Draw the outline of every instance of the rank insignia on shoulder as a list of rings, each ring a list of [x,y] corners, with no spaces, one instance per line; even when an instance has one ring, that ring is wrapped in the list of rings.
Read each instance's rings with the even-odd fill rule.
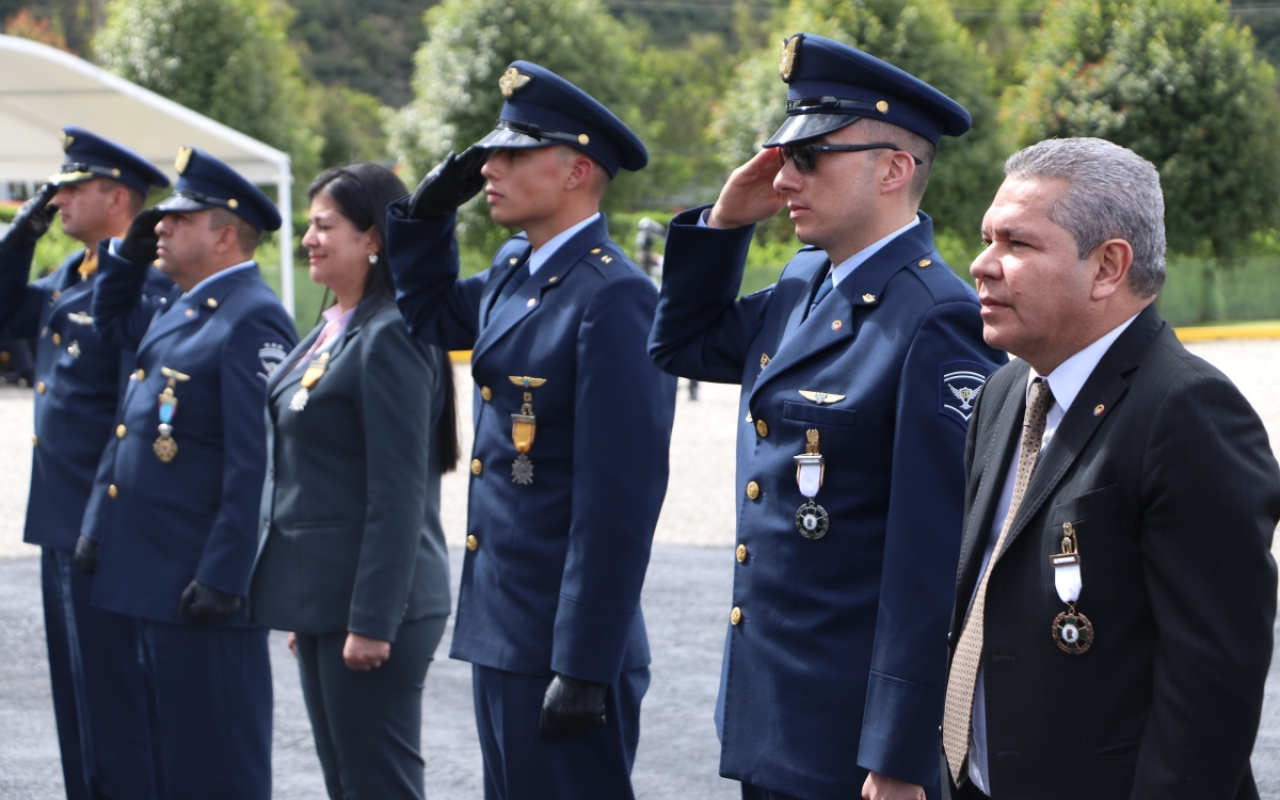
[[[287,357],[287,351],[283,343],[273,342],[264,342],[260,347],[258,354],[262,371],[258,374],[264,378],[269,378],[274,371]]]
[[[985,384],[989,370],[981,364],[965,361],[954,361],[939,366],[940,383],[939,390],[939,412],[954,419],[966,427],[973,412],[973,408]]]
[[[836,403],[845,399],[846,395],[804,390],[798,390],[802,396],[818,405],[822,405]]]

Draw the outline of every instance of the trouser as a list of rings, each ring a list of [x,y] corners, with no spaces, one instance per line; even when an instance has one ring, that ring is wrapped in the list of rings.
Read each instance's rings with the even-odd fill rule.
[[[138,652],[145,677],[149,732],[158,797],[164,800],[270,800],[271,786],[272,687],[266,629],[169,624],[138,619]]]
[[[743,800],[797,800],[789,795],[763,788],[750,784],[743,783],[741,789]]]
[[[553,675],[531,676],[473,665],[473,689],[478,730],[482,752],[486,800],[576,800],[634,800],[630,774],[638,744],[640,704],[651,680],[648,667],[622,673],[607,693],[605,726],[550,739],[539,732],[539,719],[544,693]]]
[[[137,659],[136,626],[132,618],[91,606],[92,578],[75,566],[72,552],[44,546],[41,561],[45,625],[52,693],[67,797],[71,800],[89,799],[148,800],[154,797],[141,670]]]
[[[422,691],[428,668],[445,628],[446,617],[440,616],[402,623],[392,644],[390,658],[379,667],[365,673],[349,669],[341,657],[347,633],[296,636],[301,685],[329,797],[333,800],[369,800],[405,798],[413,800],[424,799],[423,760],[420,749]]]

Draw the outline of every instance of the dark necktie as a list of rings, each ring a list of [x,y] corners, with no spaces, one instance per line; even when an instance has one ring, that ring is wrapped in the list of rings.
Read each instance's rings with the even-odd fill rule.
[[[528,263],[530,253],[526,253],[523,259],[523,263],[513,272],[502,288],[492,310],[495,313],[518,291],[520,287],[531,275]]]
[[[807,311],[805,317],[810,316],[822,301],[834,288],[833,271],[829,268],[827,274],[823,281],[819,286]]]

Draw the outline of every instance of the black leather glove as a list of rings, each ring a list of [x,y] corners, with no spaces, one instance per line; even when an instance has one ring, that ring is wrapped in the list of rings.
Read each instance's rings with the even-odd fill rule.
[[[470,147],[458,157],[451,151],[420,183],[409,199],[408,216],[412,219],[423,219],[447,217],[455,212],[459,206],[472,198],[484,187],[486,180],[479,172],[491,154],[487,149]]]
[[[85,573],[91,576],[95,573],[99,555],[100,546],[98,542],[81,535],[77,541],[74,552],[74,558],[76,565]]]
[[[180,604],[180,616],[195,622],[218,622],[233,616],[241,605],[241,597],[227,594],[194,580],[182,592]]]
[[[138,264],[150,264],[156,260],[157,254],[158,236],[155,231],[155,227],[164,216],[166,212],[150,207],[138,214],[132,222],[122,242],[117,249],[117,254],[126,261]]]
[[[607,685],[580,680],[557,674],[547,687],[540,716],[539,727],[541,733],[551,738],[603,726],[606,720],[606,701]]]
[[[34,195],[21,206],[13,219],[10,227],[0,241],[0,249],[9,250],[23,249],[34,246],[47,231],[58,208],[48,205],[59,188],[47,183],[39,188]]]

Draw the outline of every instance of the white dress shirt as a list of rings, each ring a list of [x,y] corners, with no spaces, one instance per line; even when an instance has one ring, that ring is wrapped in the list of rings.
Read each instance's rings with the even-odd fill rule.
[[[1048,411],[1040,452],[1044,453],[1070,407],[1108,349],[1136,318],[1137,314],[1065,361],[1044,378],[1054,398],[1054,403]],[[969,758],[969,777],[975,787],[986,794],[991,795],[988,765],[983,668],[980,663],[975,690]],[[978,581],[975,585],[974,596],[991,559],[995,544],[1003,528],[1011,504],[1018,468],[1018,459],[1016,451],[1007,471],[1003,488],[988,536]],[[1041,376],[1031,368],[1025,390],[1028,395],[1033,381]]]

